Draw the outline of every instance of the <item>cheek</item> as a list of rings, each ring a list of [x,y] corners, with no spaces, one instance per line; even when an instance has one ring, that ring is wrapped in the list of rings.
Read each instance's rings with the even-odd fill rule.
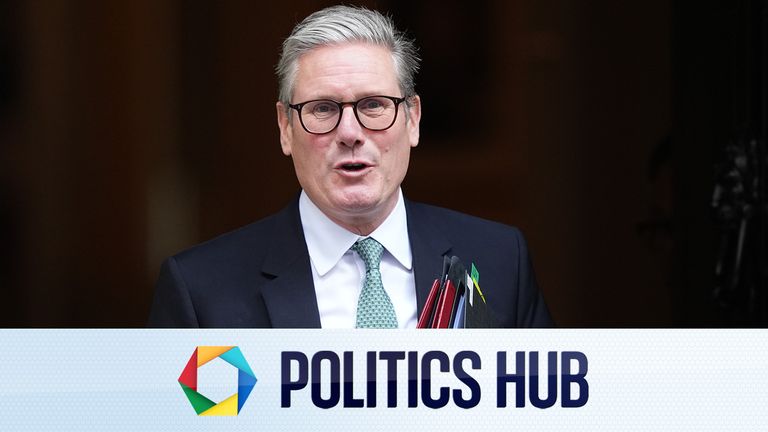
[[[389,164],[387,175],[388,179],[393,180],[397,180],[403,178],[407,169],[409,164],[410,148],[405,142],[401,142],[386,149],[382,149],[382,154],[387,160]]]
[[[294,146],[293,156],[296,167],[306,176],[320,175],[327,171],[329,155],[328,154],[328,146],[320,142],[304,142]]]

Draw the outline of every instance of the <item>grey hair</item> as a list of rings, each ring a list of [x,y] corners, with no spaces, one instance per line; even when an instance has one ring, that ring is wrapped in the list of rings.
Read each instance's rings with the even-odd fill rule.
[[[299,57],[310,50],[323,46],[352,42],[365,42],[385,47],[391,52],[400,88],[404,97],[408,98],[415,95],[414,77],[419,67],[419,59],[414,42],[396,28],[392,19],[376,11],[360,7],[337,5],[313,13],[296,25],[290,35],[283,43],[281,56],[276,69],[279,81],[279,100],[287,106],[292,99]]]

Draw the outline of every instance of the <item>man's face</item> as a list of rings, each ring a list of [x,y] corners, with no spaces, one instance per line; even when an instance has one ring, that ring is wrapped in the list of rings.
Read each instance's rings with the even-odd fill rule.
[[[321,135],[310,134],[302,128],[297,111],[291,109],[291,122],[286,115],[284,105],[278,101],[277,110],[283,154],[292,156],[297,178],[311,200],[329,217],[347,228],[369,225],[378,226],[393,209],[397,201],[397,190],[404,178],[409,164],[410,149],[419,143],[420,102],[417,96],[412,102],[409,115],[405,116],[406,102],[400,105],[396,121],[389,130],[373,131],[363,128],[356,119],[351,104],[344,107],[338,127],[329,133]],[[367,96],[380,95],[403,97],[399,88],[391,53],[384,47],[361,43],[353,43],[317,48],[304,54],[299,58],[292,103],[299,103],[316,99],[329,99],[341,102],[356,101]]]

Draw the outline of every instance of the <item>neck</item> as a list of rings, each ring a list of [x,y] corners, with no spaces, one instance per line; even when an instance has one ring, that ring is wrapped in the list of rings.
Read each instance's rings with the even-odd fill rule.
[[[330,215],[328,216],[333,222],[347,230],[361,236],[368,236],[380,226],[385,220],[389,213],[383,217],[372,220],[365,218],[361,218],[358,220],[353,219],[355,218],[343,220]]]
[[[395,209],[401,197],[401,192],[397,191],[385,201],[376,206],[367,209],[347,210],[337,209],[330,206],[319,206],[304,189],[302,194],[314,208],[320,212],[333,223],[342,228],[359,236],[368,236],[382,225],[392,213]]]

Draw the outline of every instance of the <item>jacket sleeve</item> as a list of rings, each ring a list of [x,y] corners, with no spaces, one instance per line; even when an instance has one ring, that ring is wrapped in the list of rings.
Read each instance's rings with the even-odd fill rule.
[[[162,265],[156,286],[147,326],[159,328],[197,328],[199,324],[189,291],[181,273],[178,263],[174,257],[170,257]]]

